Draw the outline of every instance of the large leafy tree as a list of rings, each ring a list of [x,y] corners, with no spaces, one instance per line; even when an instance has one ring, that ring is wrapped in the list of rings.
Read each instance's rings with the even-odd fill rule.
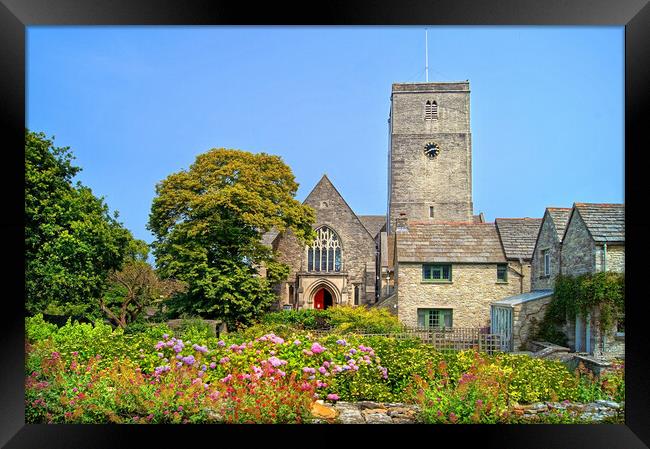
[[[99,301],[100,309],[114,325],[123,328],[137,320],[146,308],[161,302],[182,291],[184,287],[182,283],[172,279],[161,280],[153,268],[147,261],[149,248],[145,241],[139,240],[132,240],[127,249],[124,265],[121,270],[112,270],[108,276],[107,289]]]
[[[211,150],[198,156],[188,170],[172,174],[157,185],[148,227],[157,236],[153,246],[158,269],[162,276],[176,278],[186,282],[188,291],[171,304],[176,312],[223,318],[230,326],[249,322],[270,305],[275,297],[270,285],[287,276],[288,268],[277,261],[272,251],[261,243],[261,235],[273,228],[281,232],[289,229],[300,239],[306,242],[313,238],[314,210],[294,199],[298,186],[290,169],[279,157],[262,153],[258,154],[221,148]],[[267,269],[266,277],[259,275],[259,268],[263,264]]]
[[[42,133],[26,131],[25,152],[25,255],[26,309],[27,313],[56,312],[99,316],[98,300],[103,292],[108,272],[121,267],[128,241],[133,237],[117,220],[117,212],[112,217],[102,198],[95,197],[91,190],[80,183],[73,184],[73,178],[81,169],[72,165],[73,155],[68,147],[57,147]]]

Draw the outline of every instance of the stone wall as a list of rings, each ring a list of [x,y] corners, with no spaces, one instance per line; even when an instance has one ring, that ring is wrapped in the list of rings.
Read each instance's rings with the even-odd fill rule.
[[[394,315],[398,315],[398,306],[397,295],[395,294],[384,299],[372,307],[380,308],[384,308]]]
[[[604,257],[604,250],[602,244],[595,247],[596,254],[595,259],[595,270],[599,272],[604,270],[604,267],[608,271],[623,273],[625,272],[625,249],[624,245],[616,245],[612,244],[607,246],[607,262],[606,267],[602,264]]]
[[[452,264],[452,283],[426,283],[422,281],[422,265],[414,263],[399,263],[397,275],[398,283],[398,317],[406,326],[417,326],[417,308],[448,308],[453,309],[453,327],[489,327],[490,309],[490,303],[519,293],[520,286],[518,280],[509,279],[508,283],[497,283],[497,264]]]
[[[509,281],[514,282],[519,282],[520,286],[520,290],[519,293],[525,293],[531,291],[531,265],[530,261],[522,260],[522,264],[517,260],[509,260],[508,263],[509,268],[507,276]]]
[[[513,346],[514,350],[528,350],[528,343],[533,338],[532,333],[537,330],[537,326],[543,319],[547,308],[553,297],[549,296],[547,297],[521,303],[514,306],[513,311]]]
[[[531,262],[531,290],[553,289],[556,276],[560,273],[561,251],[561,245],[557,235],[557,231],[548,212],[544,216]],[[550,254],[550,275],[544,275],[544,263],[542,251],[548,249]]]
[[[574,210],[572,217],[567,225],[565,236],[563,242],[561,254],[561,266],[562,274],[566,275],[575,276],[587,273],[591,273],[595,272],[595,264],[597,257],[595,257],[595,245],[584,222],[578,213]]]
[[[620,358],[624,358],[625,354],[625,345],[624,336],[616,336],[616,327],[615,325],[607,331],[602,331],[600,327],[599,314],[599,310],[595,308],[592,314],[592,330],[591,334],[592,338],[592,346],[594,356],[605,359]]]
[[[405,83],[393,85],[391,109],[391,145],[389,165],[389,214],[391,233],[394,228],[395,219],[404,212],[410,220],[461,221],[467,222],[472,220],[473,209],[471,187],[471,139],[468,83],[425,83],[419,84]],[[438,102],[438,120],[424,120],[426,100]],[[436,157],[430,158],[424,154],[424,146],[430,142],[435,142],[441,150]],[[429,206],[434,206],[434,218],[430,217]]]

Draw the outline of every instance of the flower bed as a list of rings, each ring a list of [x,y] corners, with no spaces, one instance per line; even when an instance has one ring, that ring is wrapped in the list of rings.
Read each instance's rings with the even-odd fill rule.
[[[73,324],[56,329],[38,330],[28,322],[28,355],[26,363],[26,413],[28,422],[149,422],[153,423],[204,422],[308,422],[314,400],[321,399],[328,402],[347,401],[407,402],[419,406],[421,421],[434,423],[477,422],[509,422],[513,405],[542,401],[561,401],[592,402],[599,399],[624,400],[623,365],[617,365],[599,378],[581,370],[571,373],[559,362],[506,354],[490,356],[473,351],[441,352],[416,340],[397,341],[387,337],[362,337],[354,335],[315,337],[304,331],[294,331],[282,337],[272,333],[249,339],[240,334],[221,340],[191,331],[177,337],[162,327],[129,337],[100,324],[94,326]]]

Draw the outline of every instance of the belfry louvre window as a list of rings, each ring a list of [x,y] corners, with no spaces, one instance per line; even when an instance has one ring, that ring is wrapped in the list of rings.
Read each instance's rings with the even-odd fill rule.
[[[307,250],[308,271],[327,272],[337,272],[341,271],[341,244],[338,236],[330,227],[324,226],[316,230],[317,235],[311,246]]]
[[[431,102],[428,99],[425,105],[425,120],[437,120],[438,118],[438,107],[436,101]]]

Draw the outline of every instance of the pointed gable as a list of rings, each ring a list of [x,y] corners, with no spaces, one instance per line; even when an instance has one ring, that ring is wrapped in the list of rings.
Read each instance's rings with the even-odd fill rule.
[[[336,228],[336,223],[345,223],[346,227],[354,227],[356,231],[368,237],[374,241],[374,236],[370,233],[339,192],[325,173],[320,180],[308,195],[303,203],[312,207],[316,213],[316,221],[315,225],[326,224],[332,225]]]
[[[568,223],[572,208],[566,208],[548,207],[547,212],[551,219],[554,226],[556,230],[557,236],[559,241],[562,242],[563,237],[566,227]]]
[[[542,223],[542,219],[525,217],[527,218],[496,218],[495,221],[507,258],[512,259],[531,259],[533,254],[535,243]]]
[[[606,242],[614,242],[621,243],[625,241],[625,221],[624,223],[625,210],[623,204],[595,203],[575,203],[574,207],[580,215],[594,241],[599,243]]]
[[[386,215],[359,215],[358,217],[364,226],[369,232],[372,236],[376,237],[379,232],[385,231],[386,219]]]

